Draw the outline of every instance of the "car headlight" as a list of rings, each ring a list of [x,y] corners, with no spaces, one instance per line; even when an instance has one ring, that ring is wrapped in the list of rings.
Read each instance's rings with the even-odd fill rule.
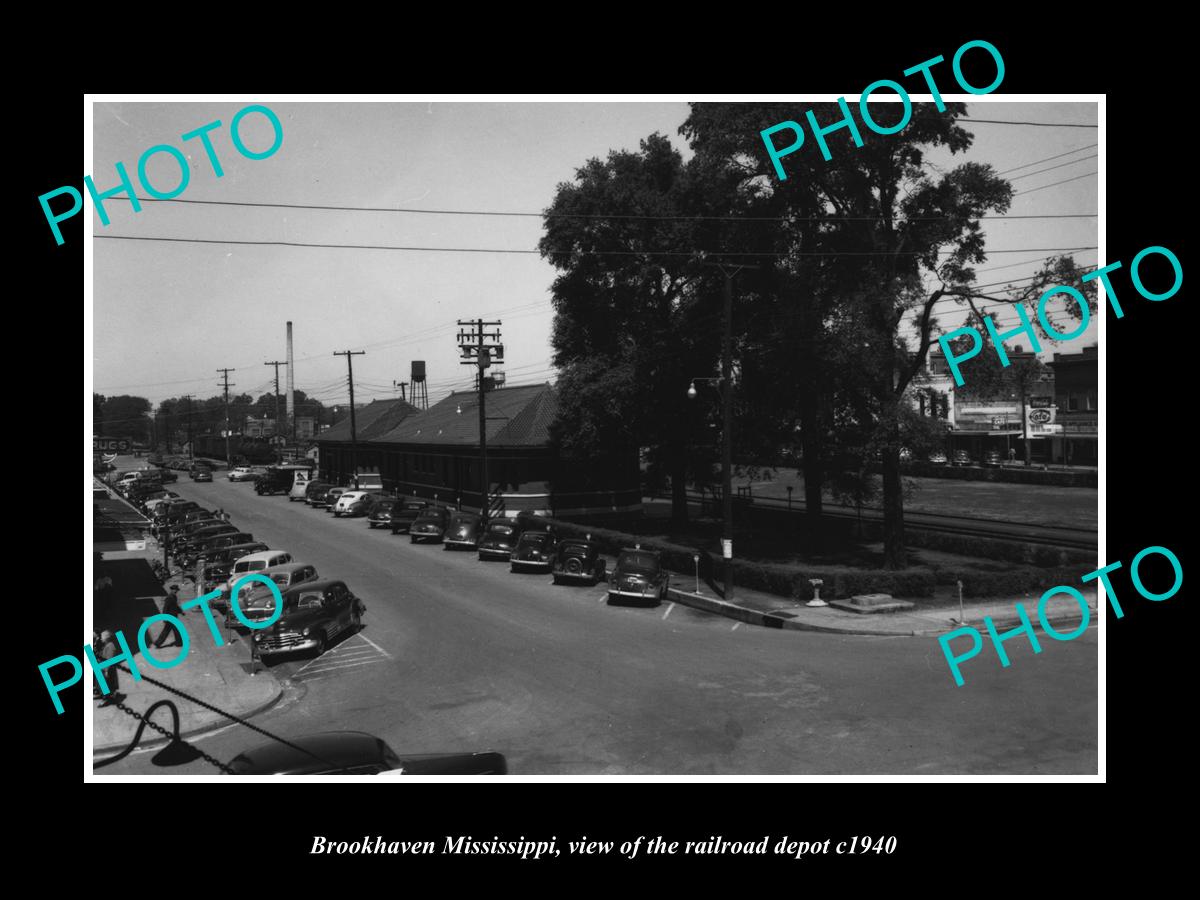
[[[311,629],[312,628],[306,628],[301,631],[302,637],[308,637],[310,633]]]

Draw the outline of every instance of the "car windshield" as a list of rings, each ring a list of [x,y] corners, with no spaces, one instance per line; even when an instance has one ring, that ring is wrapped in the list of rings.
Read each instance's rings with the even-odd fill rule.
[[[546,544],[549,539],[549,534],[542,532],[538,532],[534,533],[528,533],[523,536],[523,541],[526,543],[540,546]]]
[[[657,560],[653,555],[646,553],[635,553],[623,553],[620,559],[620,564],[622,568],[627,568],[649,570],[656,570],[660,567]]]
[[[588,552],[588,547],[586,544],[574,542],[569,542],[562,545],[561,550],[564,553],[569,553],[582,554]]]
[[[493,524],[488,527],[488,534],[496,536],[510,536],[513,532],[513,527],[509,525],[499,524]]]
[[[419,503],[411,502],[404,505],[404,509],[409,510],[420,510],[425,508],[423,504]]]

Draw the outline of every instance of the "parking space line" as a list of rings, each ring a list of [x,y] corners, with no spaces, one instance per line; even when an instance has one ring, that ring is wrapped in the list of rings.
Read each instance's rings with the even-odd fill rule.
[[[388,659],[392,658],[391,654],[378,645],[376,644],[360,632],[355,635],[372,646],[380,653]]]
[[[375,658],[374,660],[322,667],[309,670],[312,673],[323,673],[338,669],[344,669],[364,666],[383,661]],[[299,677],[301,673],[297,672],[293,678]]]
[[[669,615],[676,603],[670,602],[667,609],[663,614],[662,619],[665,620]]]
[[[735,623],[731,630],[732,631],[737,629],[743,623],[739,621]]]

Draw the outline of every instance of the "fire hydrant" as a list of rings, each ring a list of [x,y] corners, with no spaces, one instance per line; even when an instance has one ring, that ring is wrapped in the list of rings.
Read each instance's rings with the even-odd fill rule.
[[[811,607],[824,607],[828,605],[825,601],[820,598],[820,588],[823,584],[823,580],[819,579],[809,579],[809,583],[813,586],[814,598],[807,602],[806,606]]]

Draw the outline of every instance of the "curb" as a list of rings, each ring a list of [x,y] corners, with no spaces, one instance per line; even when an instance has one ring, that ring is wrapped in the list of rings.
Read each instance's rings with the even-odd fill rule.
[[[680,604],[747,623],[764,627],[785,629],[828,634],[896,637],[897,636],[932,637],[946,634],[960,627],[975,627],[968,622],[966,626],[950,623],[946,628],[926,628],[918,630],[885,630],[850,628],[817,625],[793,620],[785,609],[767,612],[742,606],[716,598],[693,594],[669,587],[668,595],[671,600]],[[994,626],[1000,630],[1019,626],[1021,622],[1019,617],[1001,620],[993,619]],[[1078,616],[1058,616],[1048,619],[1052,623],[1078,621]],[[1089,605],[1092,615],[1098,611]],[[977,624],[981,629],[983,624],[981,619]]]
[[[276,692],[270,699],[246,712],[237,714],[239,718],[247,719],[264,712],[276,705],[282,697],[284,692],[283,684],[271,674],[276,684]],[[189,730],[181,731],[179,737],[183,739],[199,736],[227,727],[231,724],[238,724],[223,718],[212,723]],[[93,748],[93,763],[97,755],[125,749],[129,745],[127,741],[122,743],[112,744]],[[153,739],[143,739],[138,743],[138,748],[149,748],[168,744],[168,739],[157,736]]]

